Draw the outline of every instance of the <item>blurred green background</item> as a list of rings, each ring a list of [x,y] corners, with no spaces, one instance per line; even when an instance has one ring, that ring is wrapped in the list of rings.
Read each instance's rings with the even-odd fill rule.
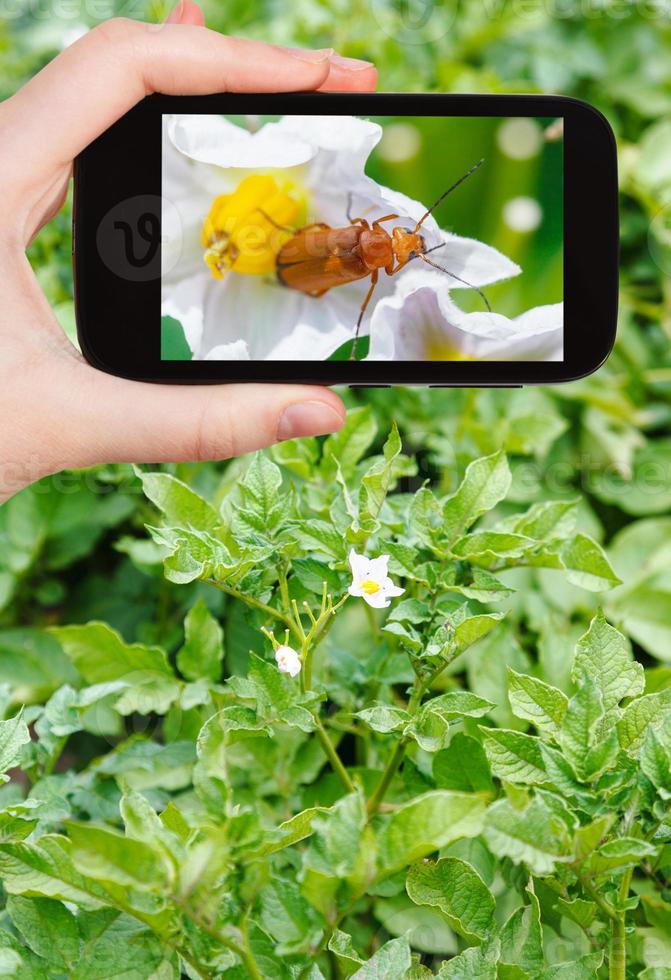
[[[384,129],[381,142],[372,153],[365,171],[375,180],[422,202],[427,208],[452,184],[482,158],[485,163],[439,206],[434,215],[441,228],[490,244],[521,265],[521,276],[485,289],[494,311],[513,317],[536,305],[560,302],[563,298],[563,140],[547,140],[544,135],[557,120],[550,119],[442,118],[373,117]],[[483,301],[467,290],[460,290],[457,297],[464,308],[481,310]]]

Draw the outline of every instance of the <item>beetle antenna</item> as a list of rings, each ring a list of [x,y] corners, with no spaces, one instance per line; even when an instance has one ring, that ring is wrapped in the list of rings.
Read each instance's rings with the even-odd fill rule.
[[[481,289],[461,278],[452,272],[438,265],[425,257],[424,253],[418,255],[418,257],[435,269],[442,272],[446,273],[454,279],[477,292],[482,299],[486,307],[488,312],[492,312],[491,307],[484,293]]]
[[[430,208],[428,209],[417,223],[413,233],[416,233],[426,219],[446,197],[462,183],[484,163],[484,158],[482,158],[444,192],[438,198]]]

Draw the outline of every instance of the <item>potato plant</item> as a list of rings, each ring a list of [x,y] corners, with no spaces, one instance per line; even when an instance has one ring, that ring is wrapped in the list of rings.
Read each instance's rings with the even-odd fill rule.
[[[12,778],[1,790],[0,874],[7,900],[0,924],[0,962],[8,976],[66,976],[318,978],[612,978],[666,976],[671,778],[671,698],[668,687],[649,685],[626,637],[598,609],[572,642],[539,656],[515,612],[515,575],[540,569],[588,598],[620,582],[602,546],[579,526],[577,498],[549,499],[522,507],[506,505],[512,475],[504,451],[471,460],[451,493],[423,484],[409,492],[418,462],[404,453],[394,425],[379,453],[367,454],[376,434],[371,408],[358,408],[335,437],[286,443],[238,464],[237,480],[225,471],[207,498],[169,472],[137,470],[145,525],[117,545],[144,568],[191,595],[184,621],[164,630],[164,642],[129,642],[103,621],[47,626],[44,639],[58,650],[66,678],[41,705],[36,699],[1,722],[0,763]],[[75,768],[67,764],[71,744],[94,746]]]

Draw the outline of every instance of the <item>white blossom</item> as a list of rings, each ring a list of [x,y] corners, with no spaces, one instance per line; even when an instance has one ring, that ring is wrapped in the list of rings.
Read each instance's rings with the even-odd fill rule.
[[[349,560],[352,573],[352,582],[349,587],[348,591],[350,595],[363,598],[373,608],[384,608],[390,605],[390,597],[395,597],[403,594],[405,590],[395,585],[388,574],[387,566],[389,555],[381,555],[373,559],[355,553],[352,548],[349,556]]]
[[[288,674],[292,677],[296,676],[300,673],[301,667],[301,661],[297,652],[287,645],[279,645],[275,651],[275,657],[279,672]]]
[[[406,273],[393,296],[384,299],[376,306],[371,323],[371,341],[368,360],[418,360],[558,361],[563,359],[563,303],[535,307],[512,319],[494,312],[463,312],[440,286],[441,273],[417,269]]]

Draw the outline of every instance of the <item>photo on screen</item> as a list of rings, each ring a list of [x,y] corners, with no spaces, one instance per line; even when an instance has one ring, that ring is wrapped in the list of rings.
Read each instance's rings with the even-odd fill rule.
[[[468,116],[233,116],[193,114],[163,116],[161,272],[161,359],[170,360],[330,361],[563,361],[563,126],[561,118]]]

